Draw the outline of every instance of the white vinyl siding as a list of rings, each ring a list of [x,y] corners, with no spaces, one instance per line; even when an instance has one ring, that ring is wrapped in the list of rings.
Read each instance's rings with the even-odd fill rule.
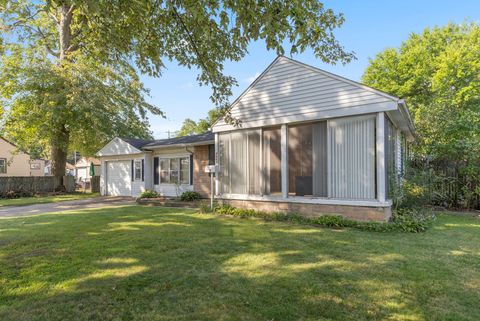
[[[352,117],[329,121],[329,197],[333,198],[350,199],[375,199],[375,117],[366,116],[364,117]]]
[[[243,128],[248,128],[269,125],[276,125],[287,122],[296,121],[306,121],[317,119],[359,114],[392,109],[396,109],[396,102],[387,96],[355,85],[332,75],[284,58],[280,58],[265,72],[253,86],[249,89],[232,105],[231,116],[241,121]],[[219,121],[214,127],[214,131],[222,131],[234,129],[230,126],[223,121]]]

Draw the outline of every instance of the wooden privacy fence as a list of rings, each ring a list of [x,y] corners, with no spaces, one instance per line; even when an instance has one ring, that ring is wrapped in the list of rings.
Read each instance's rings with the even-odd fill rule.
[[[90,180],[91,186],[91,193],[100,192],[100,176],[94,176],[92,177],[91,178],[91,182]]]
[[[65,186],[65,192],[75,192],[75,178],[71,176],[15,176],[13,177],[0,177],[0,195],[12,191],[16,192],[20,192],[43,193],[53,192],[61,185]]]

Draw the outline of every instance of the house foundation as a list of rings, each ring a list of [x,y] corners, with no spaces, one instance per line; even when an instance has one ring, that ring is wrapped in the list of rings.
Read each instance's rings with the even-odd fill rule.
[[[340,215],[347,218],[359,221],[373,221],[384,222],[390,220],[392,213],[391,206],[374,207],[370,206],[333,205],[327,204],[318,204],[291,202],[246,200],[226,199],[222,199],[218,201],[222,204],[227,204],[237,208],[252,209],[268,212],[287,212],[296,213],[311,217],[315,217],[325,215]]]

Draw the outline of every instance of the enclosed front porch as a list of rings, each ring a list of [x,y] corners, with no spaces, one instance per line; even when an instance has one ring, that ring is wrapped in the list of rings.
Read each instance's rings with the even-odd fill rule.
[[[370,212],[382,212],[383,218],[387,219],[390,215],[391,202],[389,196],[393,190],[393,185],[401,178],[405,145],[405,141],[400,131],[384,112],[363,115],[329,119],[310,122],[283,124],[279,126],[237,130],[217,133],[216,142],[218,173],[216,183],[217,197],[231,203],[256,207],[262,206],[272,210],[299,210],[311,214],[322,211],[334,212],[344,215],[358,211],[364,211],[366,220]]]

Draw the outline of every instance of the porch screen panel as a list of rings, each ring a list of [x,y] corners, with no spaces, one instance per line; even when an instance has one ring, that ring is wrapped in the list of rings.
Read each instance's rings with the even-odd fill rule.
[[[313,153],[313,195],[317,197],[328,197],[328,191],[327,187],[328,181],[328,175],[327,171],[328,167],[327,136],[327,122],[321,122],[313,125],[313,135],[312,139]]]
[[[329,121],[330,166],[329,181],[329,197],[335,198],[352,199],[375,199],[375,118],[370,116],[359,116]]]
[[[231,132],[231,144],[230,167],[230,180],[231,178],[230,186],[231,190],[230,193],[237,194],[247,194],[247,136],[247,132],[243,131],[237,132]]]
[[[219,167],[220,193],[230,193],[230,163],[229,159],[230,151],[230,133],[225,133],[223,134],[219,134],[219,148],[218,155]]]
[[[270,195],[281,194],[281,130],[280,126],[275,128],[268,128],[263,130],[263,160],[264,166],[262,174],[264,178],[264,195]]]
[[[248,180],[248,194],[257,195],[261,194],[260,185],[261,172],[260,159],[260,131],[258,130],[248,131],[248,160],[247,164]]]
[[[288,126],[288,166],[289,188],[289,194],[296,196],[313,196],[313,190],[312,183],[313,165],[312,134],[313,128],[313,124],[306,124],[302,125]]]
[[[260,130],[253,130],[247,131],[241,130],[233,132],[219,135],[219,155],[221,190],[222,193],[231,194],[260,194]]]

